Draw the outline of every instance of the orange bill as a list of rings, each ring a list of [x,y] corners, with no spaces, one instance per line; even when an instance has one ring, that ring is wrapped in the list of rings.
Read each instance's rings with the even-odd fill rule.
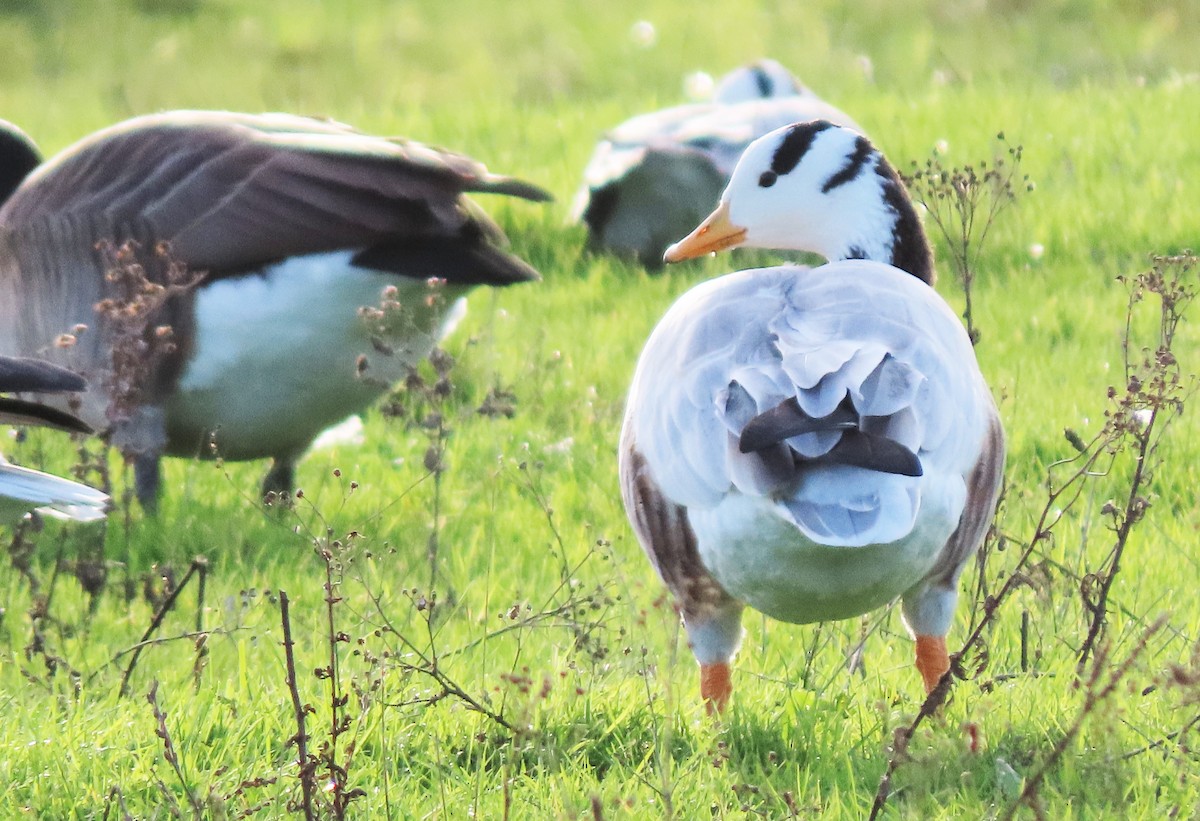
[[[668,248],[664,255],[664,262],[671,263],[686,260],[740,245],[745,239],[748,230],[732,223],[730,219],[728,202],[722,202],[714,212],[698,227],[686,237]]]

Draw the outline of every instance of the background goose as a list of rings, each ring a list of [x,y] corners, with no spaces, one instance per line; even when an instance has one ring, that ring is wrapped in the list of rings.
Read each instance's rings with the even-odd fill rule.
[[[785,266],[742,271],[703,283],[681,296],[657,326],[641,354],[630,392],[619,451],[622,498],[638,538],[680,606],[693,651],[701,666],[701,692],[711,708],[722,709],[732,692],[728,668],[740,642],[743,604],[780,620],[801,623],[853,617],[902,596],[904,621],[917,640],[917,666],[930,690],[949,667],[945,641],[955,607],[959,574],[987,531],[997,499],[1005,451],[999,415],[959,319],[933,289],[932,255],[917,215],[894,170],[864,136],[826,122],[810,122],[779,129],[753,143],[739,162],[714,214],[665,255],[669,262],[740,245],[812,251],[831,261],[816,268]]]
[[[612,129],[597,146],[584,172],[583,186],[576,196],[572,214],[587,224],[591,245],[634,257],[648,267],[659,268],[667,245],[697,224],[706,215],[728,181],[738,158],[752,140],[777,128],[798,121],[820,118],[856,127],[847,115],[820,99],[774,60],[761,60],[728,73],[717,85],[712,102],[682,105],[634,117]]]
[[[84,485],[34,470],[9,464],[0,455],[0,522],[9,522],[34,509],[43,514],[82,521],[90,521],[104,518],[108,500],[107,495]],[[83,391],[86,386],[83,379],[69,370],[38,360],[0,356],[0,393]],[[20,425],[40,425],[70,432],[91,433],[91,428],[81,420],[68,413],[32,401],[0,396],[0,423]]]
[[[135,460],[138,495],[144,506],[154,504],[160,455],[211,455],[210,439],[224,459],[274,458],[265,489],[292,489],[294,464],[320,430],[363,408],[428,352],[462,314],[461,296],[475,284],[505,285],[539,278],[528,264],[504,250],[503,233],[463,192],[499,193],[537,201],[550,199],[544,190],[492,173],[465,156],[407,141],[363,135],[340,123],[281,114],[182,111],[139,117],[93,134],[35,169],[37,151],[16,129],[0,129],[0,166],[19,182],[0,207],[0,352],[53,357],[87,376],[92,386],[83,399],[80,415]],[[136,240],[149,258],[159,242],[169,241],[172,256],[205,277],[198,286],[169,300],[151,325],[172,325],[176,348],[138,381],[133,411],[125,413],[106,381],[115,330],[103,320],[68,350],[54,347],[55,338],[77,325],[97,325],[94,305],[113,292],[97,242]],[[380,304],[381,290],[390,285],[402,310],[386,341],[394,356],[381,356],[357,308]],[[369,379],[360,379],[355,364],[367,355]],[[446,283],[435,296],[426,281],[435,276]]]

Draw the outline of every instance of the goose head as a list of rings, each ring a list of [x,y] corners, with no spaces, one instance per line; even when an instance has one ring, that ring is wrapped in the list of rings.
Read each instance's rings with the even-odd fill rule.
[[[931,284],[933,278],[932,253],[913,204],[893,167],[866,137],[851,129],[820,120],[785,126],[752,142],[738,162],[716,210],[690,234],[666,250],[664,261],[675,262],[730,248],[746,247],[813,252],[829,260],[868,259],[891,264]]]
[[[6,121],[0,119],[0,207],[6,201],[22,182],[41,163],[41,155],[35,143],[21,129]]]
[[[713,102],[727,104],[759,99],[793,96],[813,96],[811,91],[801,84],[791,72],[778,62],[767,57],[733,70],[724,76],[713,91]]]

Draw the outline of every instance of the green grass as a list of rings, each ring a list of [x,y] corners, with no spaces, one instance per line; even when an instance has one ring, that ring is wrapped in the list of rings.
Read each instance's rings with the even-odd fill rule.
[[[429,591],[435,485],[422,466],[426,434],[375,412],[366,419],[366,444],[313,453],[298,471],[305,496],[294,511],[263,511],[253,496],[264,464],[167,463],[164,507],[157,519],[114,517],[106,531],[47,525],[31,563],[38,590],[8,562],[0,571],[0,772],[2,817],[119,817],[115,789],[133,817],[166,817],[169,795],[190,815],[183,783],[214,818],[264,804],[258,817],[279,817],[300,797],[277,591],[289,593],[301,697],[312,705],[312,747],[329,737],[329,684],[311,673],[328,662],[323,563],[313,542],[363,533],[336,551],[340,672],[354,746],[347,785],[367,791],[350,809],[357,817],[532,818],[864,817],[886,766],[893,734],[917,713],[922,693],[897,613],[817,627],[792,627],[748,614],[733,711],[722,724],[707,720],[698,702],[695,667],[669,603],[625,522],[616,487],[615,446],[625,390],[643,340],[673,298],[698,281],[770,255],[728,255],[650,277],[638,268],[584,251],[582,230],[565,224],[567,207],[596,136],[624,117],[680,100],[682,76],[771,54],[860,121],[901,169],[946,139],[950,164],[988,158],[997,130],[1020,145],[1037,190],[1001,216],[987,246],[976,302],[981,364],[1000,402],[1010,444],[1003,529],[1018,542],[1031,538],[1048,464],[1072,454],[1062,428],[1093,434],[1103,422],[1106,387],[1119,384],[1126,293],[1114,278],[1146,269],[1149,255],[1194,246],[1200,218],[1196,133],[1200,133],[1199,18],[1186,0],[1148,10],[1132,2],[906,4],[610,2],[594,13],[575,3],[300,2],[270,5],[242,0],[0,1],[0,115],[21,125],[49,151],[126,116],[165,108],[212,107],[328,114],[366,129],[454,147],[553,190],[559,202],[548,207],[483,199],[545,282],[472,297],[470,318],[446,346],[456,356],[447,469],[437,490],[439,559],[433,617],[413,604]],[[1038,791],[1047,818],[1194,816],[1200,799],[1200,761],[1172,736],[1197,716],[1196,673],[1200,426],[1186,414],[1171,431],[1110,605],[1114,660],[1124,658],[1159,613],[1169,620],[1105,707],[1088,718]],[[1035,557],[1029,583],[1005,603],[987,640],[988,667],[917,733],[897,771],[885,818],[978,818],[1002,813],[1082,711],[1073,662],[1087,623],[1074,573],[1099,568],[1112,543],[1099,507],[1119,490],[1123,474],[1095,481]],[[210,561],[199,621],[210,633],[201,672],[194,670],[198,588],[191,582],[137,662],[128,699],[117,696],[124,669],[155,611],[141,584],[168,569],[180,578],[196,554]],[[23,463],[64,471],[76,456],[60,436],[37,432],[4,452]],[[423,704],[438,688],[412,653],[433,646],[441,673],[517,730],[474,712],[457,695]],[[516,416],[490,419],[474,412],[493,385],[516,393]],[[183,777],[172,771],[145,696],[153,679]],[[975,568],[967,569],[951,650],[970,619]],[[102,554],[108,575],[94,601],[79,579]],[[1187,373],[1196,372],[1197,333],[1188,325],[1177,350]],[[845,672],[845,655],[869,626],[862,674]],[[1032,674],[1020,672],[1021,611],[1029,612]],[[639,18],[656,24],[657,43],[638,47],[628,32]],[[1020,545],[1013,544],[989,566],[993,588],[1006,574]],[[938,288],[955,307],[963,298],[945,269]],[[966,723],[983,734],[978,751],[967,750]]]

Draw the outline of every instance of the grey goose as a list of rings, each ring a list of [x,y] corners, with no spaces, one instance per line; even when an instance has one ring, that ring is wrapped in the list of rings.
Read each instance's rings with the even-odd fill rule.
[[[88,486],[39,471],[11,464],[0,455],[0,523],[8,523],[33,510],[46,515],[80,521],[91,521],[104,518],[109,496]],[[40,360],[0,356],[0,393],[54,393],[83,391],[85,380],[69,370]],[[42,426],[74,433],[90,433],[92,428],[72,414],[33,401],[0,395],[0,424]]]
[[[470,157],[406,140],[366,135],[338,122],[285,114],[246,114],[218,111],[176,111],[136,117],[90,135],[42,164],[30,140],[14,128],[0,128],[0,182],[9,181],[0,206],[0,353],[49,358],[89,378],[79,414],[134,461],[138,498],[148,508],[156,503],[161,455],[274,460],[263,489],[291,490],[295,464],[318,432],[367,406],[427,354],[463,313],[462,295],[476,285],[503,286],[540,278],[531,266],[508,251],[501,229],[465,193],[492,193],[545,202],[550,195],[532,184],[494,174]],[[196,286],[173,292],[144,334],[171,327],[174,349],[130,384],[115,387],[111,362],[119,330],[95,308],[115,291],[105,272],[112,264],[110,249],[132,241],[152,278],[160,248],[202,278]],[[388,288],[387,301],[401,310],[390,315],[386,357],[358,310],[381,304],[381,293]],[[71,347],[55,343],[78,326],[88,327]]]
[[[717,84],[711,102],[684,104],[633,117],[610,130],[593,150],[573,205],[573,217],[587,225],[591,247],[633,258],[652,270],[661,267],[663,252],[673,240],[690,230],[706,215],[723,190],[739,157],[751,141],[774,129],[802,120],[823,119],[858,128],[849,116],[818,97],[775,60],[763,59],[731,71]]]
[[[935,687],[949,667],[945,638],[953,620],[959,576],[985,536],[997,502],[1005,453],[1002,424],[962,323],[933,287],[932,254],[916,211],[894,169],[865,136],[819,120],[786,127],[761,137],[745,151],[714,214],[665,254],[668,262],[739,246],[810,251],[830,260],[817,267],[792,265],[744,270],[703,282],[680,297],[655,328],[637,363],[619,446],[620,482],[628,517],[652,563],[676,599],[701,673],[701,695],[712,710],[722,710],[731,695],[730,663],[741,642],[741,616],[746,605],[783,622],[804,623],[856,617],[900,597],[904,622],[916,641],[917,666],[927,691]]]

